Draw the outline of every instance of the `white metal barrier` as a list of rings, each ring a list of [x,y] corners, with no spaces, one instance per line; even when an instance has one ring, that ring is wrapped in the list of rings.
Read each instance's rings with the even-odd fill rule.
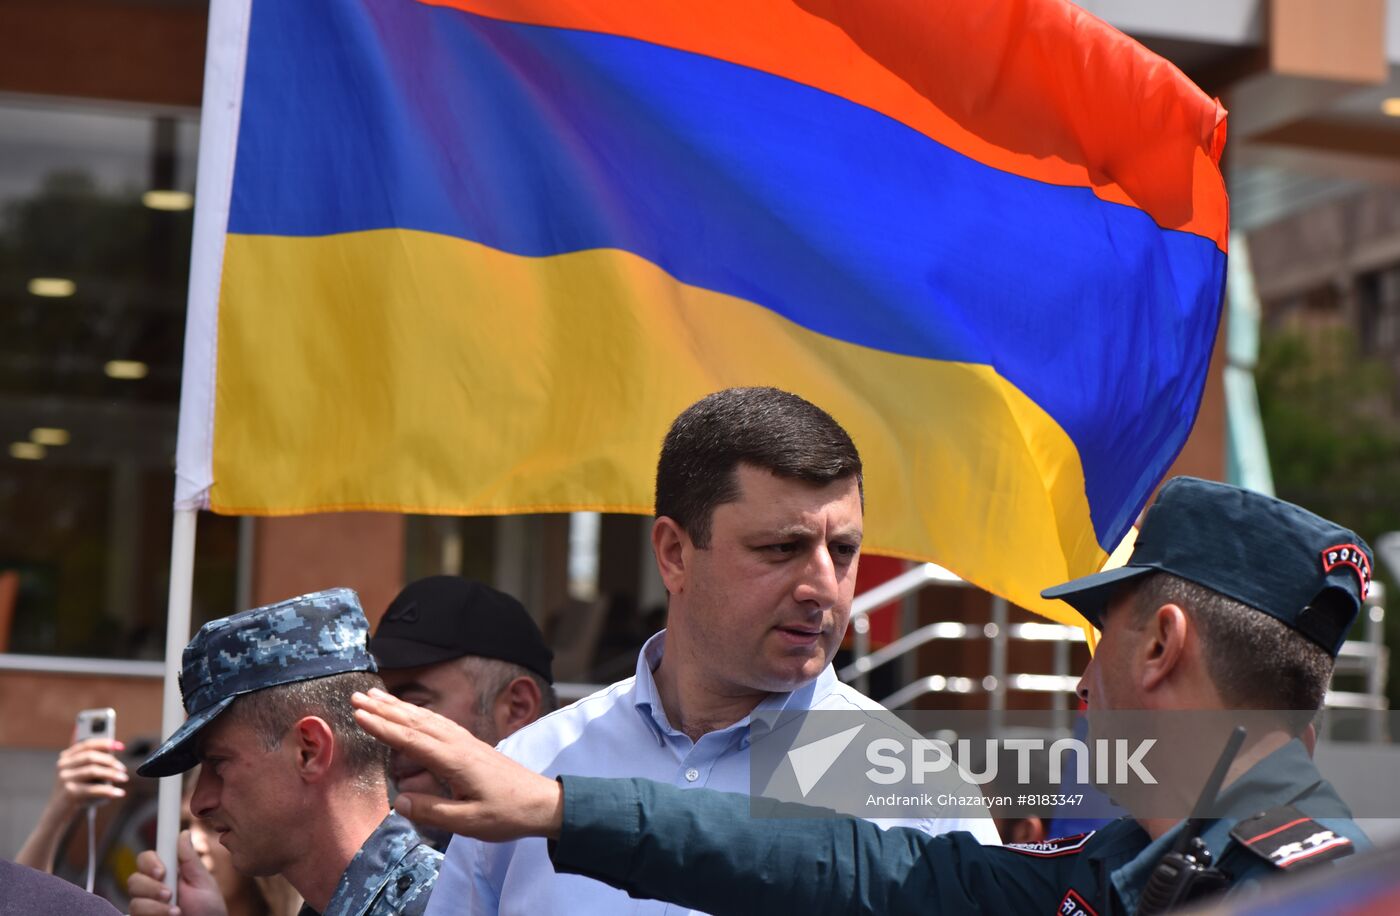
[[[838,672],[838,677],[867,690],[869,671],[896,661],[925,645],[942,640],[989,642],[988,675],[979,680],[963,677],[925,676],[912,681],[881,700],[881,704],[895,710],[929,694],[988,694],[991,709],[1004,709],[1007,691],[1053,694],[1057,710],[1067,709],[1080,677],[1069,669],[1069,646],[1085,640],[1081,628],[1049,623],[1008,624],[1006,600],[993,597],[991,621],[981,626],[949,621],[929,623],[872,652],[869,641],[869,613],[893,601],[908,598],[933,583],[967,584],[944,568],[924,563],[857,597],[852,607],[853,661]],[[1328,708],[1388,710],[1386,693],[1389,650],[1384,641],[1384,587],[1374,581],[1364,609],[1364,639],[1347,641],[1339,653],[1332,679],[1360,677],[1365,685],[1361,691],[1330,689],[1324,702]],[[1052,642],[1055,646],[1050,673],[1008,673],[1006,669],[1007,646],[1016,641]]]

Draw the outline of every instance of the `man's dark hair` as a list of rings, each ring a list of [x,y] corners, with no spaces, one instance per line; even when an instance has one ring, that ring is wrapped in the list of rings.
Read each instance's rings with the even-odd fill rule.
[[[373,688],[384,689],[384,683],[378,675],[363,671],[354,671],[269,687],[239,696],[224,714],[251,728],[268,751],[277,747],[293,725],[306,716],[318,716],[329,725],[347,769],[362,790],[373,791],[384,787],[388,771],[388,749],[366,733],[355,721],[350,698],[354,692],[366,692]]]
[[[685,530],[696,547],[704,549],[709,543],[714,508],[739,498],[736,468],[741,463],[767,470],[780,477],[801,480],[819,487],[854,475],[863,500],[862,460],[849,435],[827,412],[798,396],[772,387],[730,388],[705,397],[682,412],[672,424],[663,443],[657,469],[655,514],[671,518]]]
[[[1182,608],[1200,630],[1207,670],[1223,700],[1234,708],[1268,710],[1315,710],[1321,707],[1331,676],[1334,662],[1328,651],[1276,618],[1193,582],[1165,572],[1156,572],[1144,578],[1136,589],[1134,602],[1139,626],[1162,605],[1174,603]]]

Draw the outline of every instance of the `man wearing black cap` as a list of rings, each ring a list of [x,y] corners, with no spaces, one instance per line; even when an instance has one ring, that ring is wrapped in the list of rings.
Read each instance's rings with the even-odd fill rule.
[[[184,650],[180,683],[187,719],[138,769],[139,776],[167,777],[201,766],[189,804],[192,814],[214,828],[238,872],[251,876],[282,875],[307,901],[301,916],[385,916],[423,913],[439,871],[441,855],[423,843],[408,821],[389,810],[384,750],[357,728],[350,714],[349,695],[382,685],[366,646],[368,625],[354,590],[340,588],[313,593],[212,621],[201,628]],[[178,854],[180,916],[223,916],[225,909],[216,882],[200,862],[187,833],[180,834]],[[171,912],[170,894],[160,882],[166,871],[154,852],[143,852],[128,883],[132,916],[165,916]]]
[[[1333,860],[1370,845],[1336,792],[1319,774],[1297,734],[1297,717],[1260,713],[1251,721],[1277,724],[1251,733],[1229,770],[1209,821],[1125,817],[1094,833],[1022,848],[979,846],[967,833],[930,837],[911,831],[882,832],[861,821],[844,820],[751,819],[749,797],[679,790],[642,780],[544,779],[526,772],[443,722],[384,697],[356,695],[357,720],[376,737],[417,754],[449,783],[457,801],[410,800],[416,819],[496,841],[528,835],[551,837],[551,863],[561,872],[587,875],[643,896],[722,913],[1021,912],[1093,914],[1158,912],[1159,890],[1183,887],[1173,879],[1199,877],[1195,887],[1236,890],[1268,876]],[[1222,484],[1180,477],[1163,487],[1126,566],[1048,589],[1045,596],[1064,599],[1102,629],[1102,641],[1078,688],[1090,711],[1132,709],[1134,717],[1192,709],[1233,711],[1224,718],[1241,718],[1249,710],[1318,709],[1326,689],[1333,660],[1367,593],[1371,571],[1371,552],[1357,535],[1286,502]],[[1217,873],[1203,877],[1178,855],[1189,851],[1203,867],[1202,846]],[[1199,826],[1199,848],[1187,842]]]
[[[454,576],[438,575],[418,580],[406,586],[390,604],[368,644],[388,691],[405,701],[431,709],[462,726],[491,746],[553,709],[556,704],[551,667],[552,656],[536,623],[518,600],[481,583]],[[398,791],[447,794],[446,789],[426,770],[401,754],[392,753],[390,774]],[[451,836],[430,837],[441,850]]]

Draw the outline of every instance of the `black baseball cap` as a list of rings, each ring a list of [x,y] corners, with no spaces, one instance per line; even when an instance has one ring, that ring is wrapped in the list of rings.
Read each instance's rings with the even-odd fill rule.
[[[434,664],[468,655],[499,659],[520,665],[553,683],[552,656],[537,625],[519,601],[482,583],[454,576],[438,575],[418,580],[406,586],[390,604],[369,641],[369,650],[381,669],[398,669]]]
[[[1145,518],[1128,564],[1043,590],[1042,598],[1064,600],[1100,630],[1104,612],[1120,584],[1158,571],[1174,574],[1274,617],[1336,655],[1367,594],[1372,574],[1372,551],[1366,543],[1353,532],[1293,504],[1240,487],[1188,477],[1176,477],[1165,484]]]

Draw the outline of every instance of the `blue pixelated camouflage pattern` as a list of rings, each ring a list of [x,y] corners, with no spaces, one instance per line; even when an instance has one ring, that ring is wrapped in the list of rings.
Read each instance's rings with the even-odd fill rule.
[[[358,851],[342,876],[324,913],[318,913],[308,905],[303,906],[299,916],[422,916],[439,873],[442,856],[422,839],[407,820],[395,813],[390,813]]]
[[[236,696],[273,686],[353,671],[376,671],[376,666],[367,648],[368,624],[355,591],[347,588],[336,588],[301,596],[219,619],[204,625],[184,649],[179,683],[188,720],[137,771],[144,776],[164,776],[188,770],[196,764],[194,740],[200,730],[231,704]]]

